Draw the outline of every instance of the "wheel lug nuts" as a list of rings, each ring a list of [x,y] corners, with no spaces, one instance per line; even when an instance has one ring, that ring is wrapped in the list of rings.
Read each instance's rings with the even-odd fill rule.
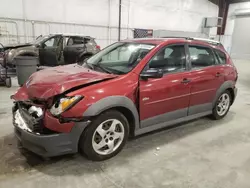
[[[107,144],[108,140],[108,139],[106,139],[105,141]]]

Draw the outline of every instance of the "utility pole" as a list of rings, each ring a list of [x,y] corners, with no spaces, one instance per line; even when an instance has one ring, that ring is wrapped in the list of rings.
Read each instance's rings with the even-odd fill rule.
[[[121,39],[121,5],[122,1],[121,3],[122,0],[119,0],[119,17],[118,30],[118,41],[122,40]]]

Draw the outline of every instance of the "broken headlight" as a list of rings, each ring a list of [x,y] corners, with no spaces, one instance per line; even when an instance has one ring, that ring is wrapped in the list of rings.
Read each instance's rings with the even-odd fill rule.
[[[51,114],[55,115],[55,116],[59,115],[64,112],[71,108],[72,107],[82,99],[83,97],[79,95],[75,95],[77,96],[69,97],[65,97],[61,98],[55,102],[53,106],[52,106],[50,110]]]

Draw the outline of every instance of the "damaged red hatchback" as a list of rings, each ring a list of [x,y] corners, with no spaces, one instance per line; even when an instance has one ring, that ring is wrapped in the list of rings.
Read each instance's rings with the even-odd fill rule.
[[[235,85],[238,77],[236,69],[222,45],[214,41],[190,38],[163,38],[161,39],[143,39],[122,41],[109,46],[86,61],[81,65],[76,64],[51,68],[34,73],[24,85],[11,97],[14,101],[13,114],[13,121],[17,138],[21,141],[23,147],[44,157],[48,157],[78,152],[78,150],[83,151],[90,160],[104,160],[116,155],[124,146],[129,136],[134,136],[185,121],[209,115],[215,119],[223,118],[227,113],[236,96],[236,89]]]

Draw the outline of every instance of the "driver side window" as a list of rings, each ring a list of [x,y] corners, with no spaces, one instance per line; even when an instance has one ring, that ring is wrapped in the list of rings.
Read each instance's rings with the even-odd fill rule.
[[[166,47],[158,52],[150,61],[148,65],[147,69],[160,69],[162,70],[164,74],[176,72],[181,72],[186,70],[186,60],[185,49],[184,45],[172,45],[167,47]]]

